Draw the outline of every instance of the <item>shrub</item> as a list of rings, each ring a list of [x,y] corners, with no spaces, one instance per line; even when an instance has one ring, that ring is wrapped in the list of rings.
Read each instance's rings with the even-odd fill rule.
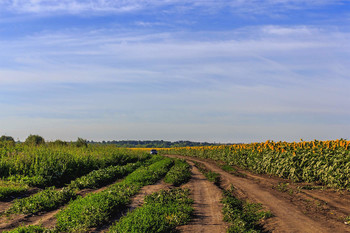
[[[25,144],[30,145],[36,145],[34,146],[45,144],[45,142],[44,138],[38,135],[29,135],[25,141]]]
[[[88,146],[87,141],[87,140],[80,138],[79,137],[75,143],[76,146],[79,147],[87,147]]]

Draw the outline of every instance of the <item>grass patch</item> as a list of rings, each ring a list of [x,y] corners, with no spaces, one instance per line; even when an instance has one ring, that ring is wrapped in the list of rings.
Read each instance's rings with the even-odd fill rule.
[[[207,168],[204,164],[198,162],[194,162],[196,167],[197,167],[200,171],[208,180],[212,182],[216,185],[219,186],[220,184],[220,174],[213,172]]]
[[[222,169],[227,172],[231,173],[232,172],[236,172],[237,170],[233,167],[229,165],[225,164],[221,164],[223,165],[220,165],[221,169]]]
[[[55,209],[71,200],[76,198],[76,193],[72,189],[64,188],[60,190],[55,190],[55,187],[50,187],[46,189],[29,197],[15,200],[13,204],[5,213],[8,214],[18,213],[29,214],[35,214],[42,211],[47,211]]]
[[[221,164],[219,165],[221,169],[229,173],[239,177],[246,177],[247,175],[240,172],[232,166],[227,164]]]
[[[138,162],[136,163],[128,164],[124,166],[110,166],[106,168],[95,170],[86,175],[79,178],[78,178],[70,183],[68,187],[74,189],[78,189],[78,190],[87,188],[96,189],[102,187],[111,183],[117,179],[122,177],[130,173],[142,165],[142,162]]]
[[[171,168],[167,174],[164,179],[165,182],[171,184],[175,186],[179,186],[182,184],[186,183],[190,179],[192,175],[190,170],[190,166],[185,160],[175,159],[175,163],[173,167]]]
[[[251,232],[249,233],[258,232],[262,232],[262,228],[258,222],[262,220],[273,216],[270,211],[261,211],[262,207],[261,204],[244,202],[234,197],[231,191],[223,191],[223,197],[222,202],[224,207],[223,208],[224,221],[229,222],[230,226],[227,232],[232,233]]]
[[[29,187],[27,186],[29,185],[22,184],[15,182],[0,180],[0,200],[5,200],[13,196],[21,194],[27,191]]]
[[[40,226],[30,225],[31,226],[27,226],[19,227],[15,229],[9,231],[5,231],[5,233],[46,233],[53,232],[53,231]]]
[[[62,210],[56,215],[57,221],[57,230],[60,232],[79,232],[86,231],[92,227],[97,227],[109,221],[112,217],[114,215],[122,211],[130,201],[130,197],[136,194],[140,190],[142,186],[153,184],[166,174],[173,162],[171,159],[165,158],[147,167],[140,167],[129,175],[121,182],[113,185],[100,193],[90,194],[83,198],[79,198],[69,204],[66,208]]]
[[[141,207],[136,209],[120,219],[120,221],[110,228],[109,233],[142,233],[146,232],[149,233],[172,232],[176,226],[185,224],[190,220],[193,209],[191,206],[193,202],[189,197],[189,190],[178,188],[177,189],[167,190],[168,191],[162,190],[145,197],[145,204]]]

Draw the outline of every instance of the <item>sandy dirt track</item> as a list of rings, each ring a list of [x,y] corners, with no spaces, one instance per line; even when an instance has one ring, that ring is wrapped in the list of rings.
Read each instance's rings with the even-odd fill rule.
[[[189,157],[168,155],[170,157],[174,157],[183,158],[189,161],[195,161],[203,163],[207,168],[221,175],[223,188],[227,188],[232,184],[236,188],[240,198],[248,199],[253,202],[262,203],[264,207],[272,212],[276,216],[265,221],[264,227],[267,231],[276,232],[301,232],[306,233],[350,232],[350,226],[345,224],[339,220],[335,220],[326,216],[322,218],[315,213],[305,213],[298,203],[293,202],[288,198],[289,194],[280,192],[272,189],[268,184],[276,182],[267,180],[272,178],[255,175],[243,177],[238,177],[224,171],[220,168],[212,161]],[[350,215],[350,210],[343,206],[343,207],[340,211],[346,212]],[[349,203],[344,202],[344,206]]]
[[[193,166],[193,163],[189,162],[192,166],[192,178],[188,183],[183,186],[190,189],[192,194],[191,197],[194,201],[194,216],[191,222],[187,225],[178,227],[179,232],[192,233],[217,233],[226,232],[227,226],[223,221],[222,209],[222,205],[220,201],[222,197],[222,191],[216,186],[211,182],[208,181],[200,172],[197,168]]]

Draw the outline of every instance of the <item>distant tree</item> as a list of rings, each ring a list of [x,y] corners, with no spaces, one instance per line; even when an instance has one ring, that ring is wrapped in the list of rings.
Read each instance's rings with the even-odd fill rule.
[[[38,135],[29,135],[25,141],[25,144],[30,145],[36,145],[34,146],[45,144],[45,142],[44,138]]]
[[[4,135],[0,137],[0,143],[13,146],[15,145],[15,139],[14,141],[13,137],[9,136],[6,136]]]
[[[83,139],[78,137],[77,141],[75,143],[76,146],[79,147],[87,147],[88,145],[87,140]]]
[[[69,144],[67,142],[63,141],[58,139],[58,140],[53,141],[55,142],[50,142],[50,145],[59,146],[66,146]]]
[[[15,143],[15,141],[13,137],[9,136],[2,135],[0,138],[0,141],[3,142],[11,142]]]

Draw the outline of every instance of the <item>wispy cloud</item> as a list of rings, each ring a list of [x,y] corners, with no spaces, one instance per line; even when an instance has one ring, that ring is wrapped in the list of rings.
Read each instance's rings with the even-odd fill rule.
[[[123,1],[105,0],[94,0],[90,1],[80,0],[5,0],[0,2],[3,11],[5,10],[17,12],[43,13],[48,12],[58,12],[79,13],[88,11],[97,12],[113,12],[117,13],[137,11],[152,8],[157,8],[166,6],[170,6],[180,10],[191,9],[199,7],[203,7],[212,9],[221,9],[229,6],[233,10],[237,11],[241,10],[259,13],[273,10],[276,11],[282,11],[288,9],[293,9],[295,10],[307,7],[316,7],[331,4],[341,4],[346,1],[322,0],[313,1],[309,0],[266,0],[262,1],[252,0],[230,0],[208,1],[166,0],[168,1],[148,0],[127,0]]]

